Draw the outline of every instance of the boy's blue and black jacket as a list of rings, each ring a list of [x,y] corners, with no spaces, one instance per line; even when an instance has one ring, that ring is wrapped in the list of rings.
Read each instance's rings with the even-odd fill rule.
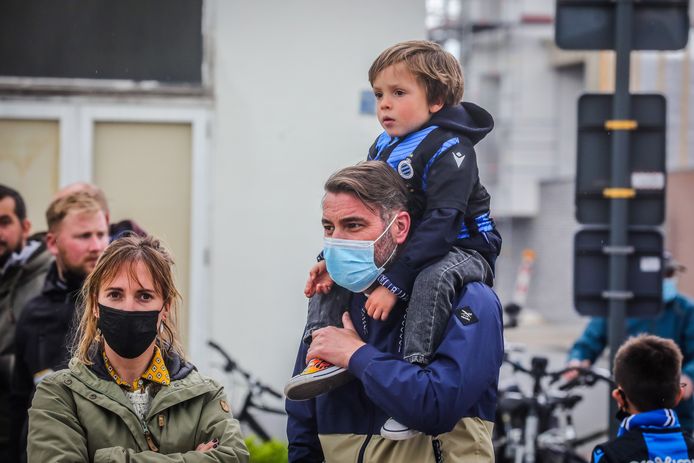
[[[476,282],[466,285],[452,312],[444,336],[430,364],[423,368],[402,360],[402,343],[406,303],[400,300],[386,321],[370,319],[364,309],[365,295],[353,294],[349,313],[359,335],[367,343],[354,353],[347,367],[356,379],[328,393],[311,400],[298,402],[287,401],[289,450],[289,460],[305,462],[331,461],[337,457],[342,461],[435,461],[435,445],[442,455],[456,461],[453,456],[466,453],[493,460],[491,436],[497,397],[498,376],[503,356],[502,310],[495,293],[484,284]],[[390,441],[379,436],[381,425],[391,416],[403,423],[426,434],[406,441]],[[307,345],[302,342],[297,357],[294,373],[300,373],[304,367]]]
[[[379,136],[369,150],[368,160],[384,160],[405,180],[410,194],[409,210],[415,220],[414,227],[404,251],[384,275],[387,281],[379,280],[381,284],[391,289],[393,285],[409,296],[416,276],[424,268],[441,259],[454,245],[477,251],[487,260],[492,268],[501,248],[501,238],[490,215],[490,196],[480,181],[474,146],[492,130],[494,123],[491,115],[484,109],[472,103],[464,102],[459,105],[446,106],[432,116],[429,122],[422,128],[401,138],[390,137],[385,131]]]
[[[658,409],[630,416],[623,421],[618,432],[617,438],[604,444],[599,445],[593,450],[592,463],[657,462],[688,463],[694,461],[694,442],[687,433],[682,432],[676,412],[670,409]]]

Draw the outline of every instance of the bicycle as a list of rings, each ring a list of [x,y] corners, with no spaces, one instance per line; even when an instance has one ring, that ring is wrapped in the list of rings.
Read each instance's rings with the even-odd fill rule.
[[[286,411],[282,408],[270,406],[264,404],[264,397],[268,395],[274,398],[274,400],[282,400],[283,396],[271,387],[262,383],[258,380],[252,377],[250,373],[242,369],[224,350],[220,345],[209,339],[208,345],[219,352],[224,359],[225,363],[222,368],[224,372],[230,375],[237,373],[244,381],[247,387],[240,411],[235,416],[241,423],[246,425],[251,430],[263,441],[268,441],[272,438],[269,433],[257,420],[251,411],[256,411],[278,415],[286,415]]]
[[[497,463],[584,463],[588,461],[575,450],[580,446],[607,434],[607,430],[594,432],[588,435],[578,438],[573,423],[572,410],[582,400],[582,396],[568,391],[578,386],[592,386],[601,381],[614,385],[608,371],[600,368],[569,367],[553,372],[547,370],[548,358],[539,356],[533,357],[529,368],[505,355],[504,362],[512,367],[514,372],[519,372],[529,375],[533,382],[531,394],[524,393],[517,384],[499,391],[496,422],[494,430],[494,444]],[[550,385],[555,383],[568,371],[575,371],[579,374],[572,380],[555,389],[549,389]]]

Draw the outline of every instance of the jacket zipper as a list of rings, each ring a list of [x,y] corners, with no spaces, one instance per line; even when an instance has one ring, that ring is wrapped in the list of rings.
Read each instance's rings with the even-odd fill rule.
[[[359,451],[357,463],[364,463],[364,455],[367,447],[373,435],[373,430],[374,414],[373,409],[369,409],[369,433],[363,443]]]
[[[145,438],[147,442],[148,446],[151,451],[158,452],[159,450],[158,446],[157,446],[151,433],[148,428],[146,423],[142,420],[141,423],[144,433]]]

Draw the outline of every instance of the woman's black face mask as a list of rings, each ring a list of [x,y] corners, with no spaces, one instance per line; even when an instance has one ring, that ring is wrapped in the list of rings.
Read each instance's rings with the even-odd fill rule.
[[[99,317],[97,325],[109,346],[121,357],[131,359],[138,357],[145,352],[157,335],[157,322],[160,311],[127,311],[111,308],[98,303],[99,311]]]

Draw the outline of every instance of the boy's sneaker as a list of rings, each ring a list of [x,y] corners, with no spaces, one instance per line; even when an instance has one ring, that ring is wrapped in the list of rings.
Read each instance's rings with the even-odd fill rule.
[[[284,392],[286,397],[291,400],[307,400],[327,392],[353,379],[353,377],[347,369],[337,366],[318,358],[313,358],[308,363],[305,369],[299,374],[291,378],[285,387]]]
[[[393,418],[389,418],[384,424],[381,429],[380,434],[384,438],[392,440],[406,440],[421,434],[420,432],[410,428],[400,423]]]

